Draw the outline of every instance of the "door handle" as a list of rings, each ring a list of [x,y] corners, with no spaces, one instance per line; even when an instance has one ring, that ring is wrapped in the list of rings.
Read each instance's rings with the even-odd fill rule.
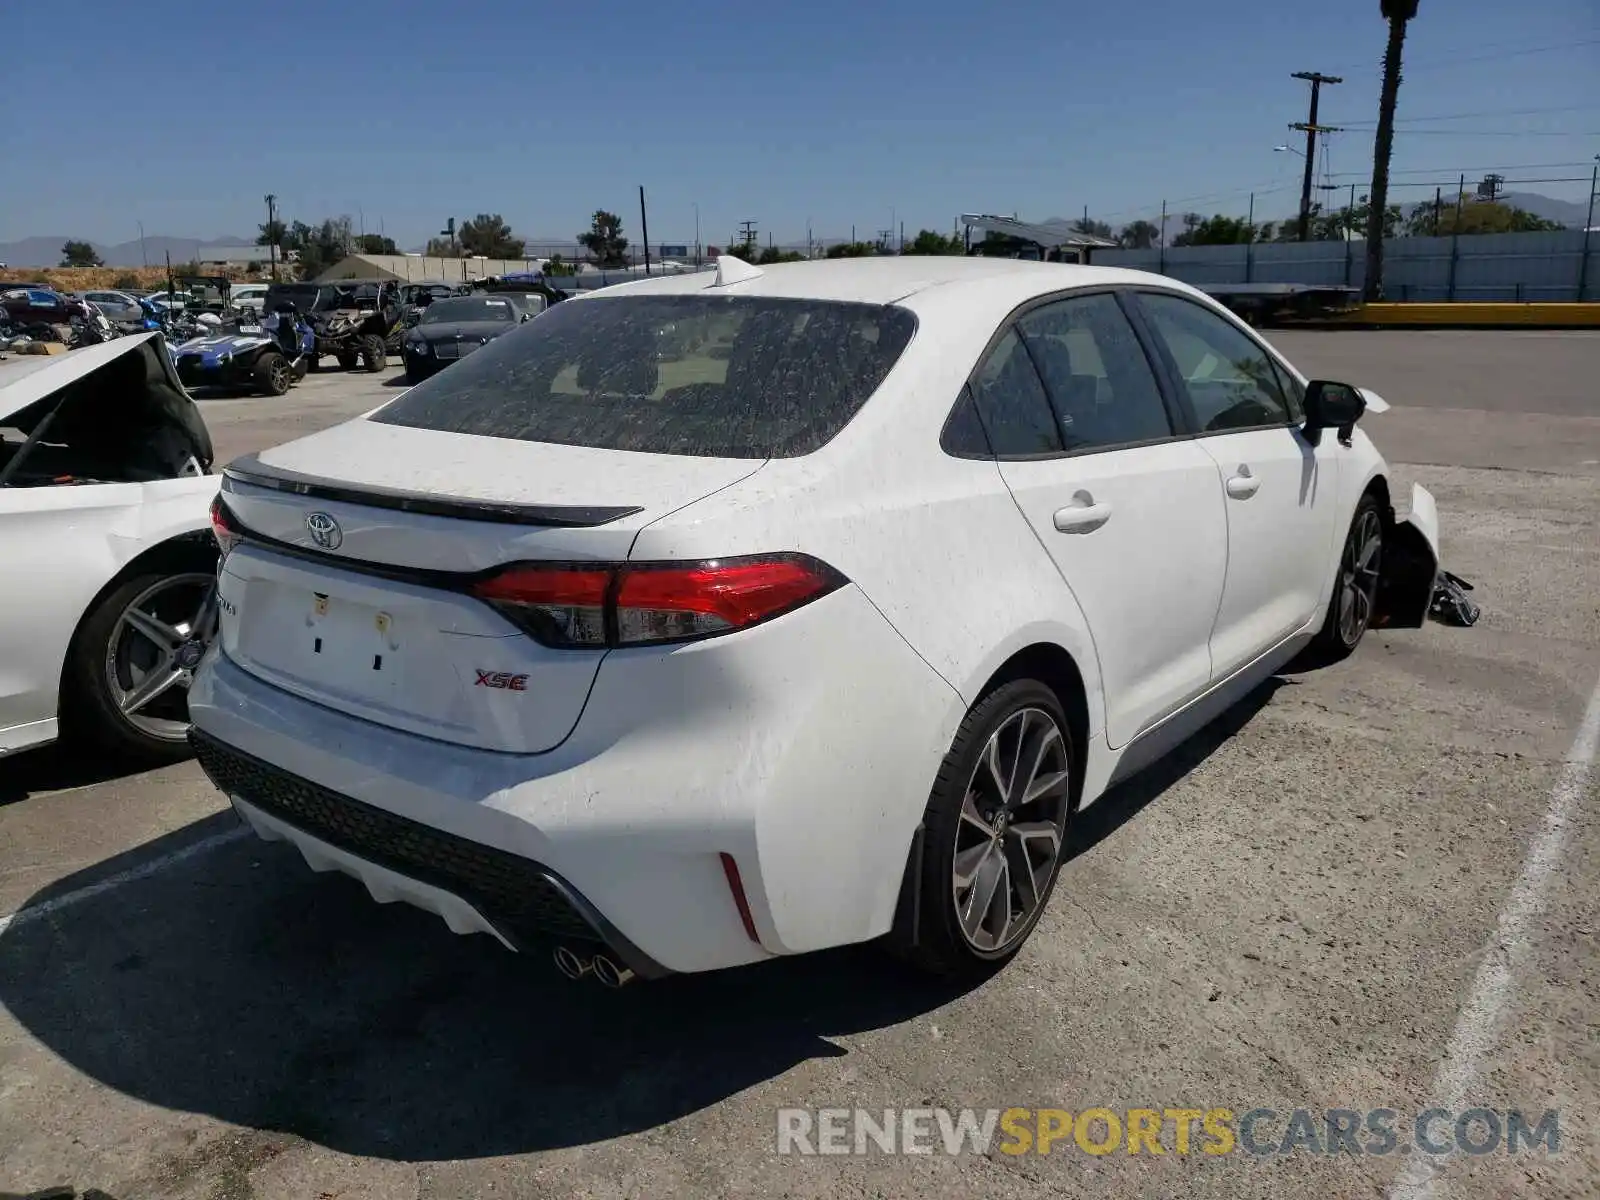
[[[1236,499],[1247,499],[1255,495],[1260,486],[1260,480],[1252,475],[1247,465],[1241,464],[1238,468],[1237,473],[1227,479],[1225,485],[1225,489],[1229,497]]]
[[[1095,502],[1093,496],[1084,489],[1075,494],[1073,504],[1056,510],[1053,516],[1053,525],[1060,533],[1079,534],[1093,532],[1106,524],[1112,514],[1112,505],[1108,502]]]

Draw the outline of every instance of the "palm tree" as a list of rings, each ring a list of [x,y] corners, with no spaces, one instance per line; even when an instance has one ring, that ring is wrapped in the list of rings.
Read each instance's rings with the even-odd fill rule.
[[[1403,48],[1408,24],[1417,14],[1419,0],[1380,0],[1381,13],[1389,27],[1385,53],[1379,117],[1375,135],[1373,172],[1366,237],[1366,266],[1363,298],[1368,301],[1381,299],[1383,264],[1383,219],[1386,211],[1390,161],[1392,152],[1394,119],[1400,83]]]

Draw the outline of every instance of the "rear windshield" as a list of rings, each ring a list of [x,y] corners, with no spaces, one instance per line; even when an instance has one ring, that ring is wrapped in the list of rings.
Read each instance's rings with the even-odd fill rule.
[[[265,298],[265,305],[269,310],[274,311],[283,304],[290,304],[303,313],[310,309],[318,297],[320,291],[319,286],[312,284],[273,285],[268,288]]]
[[[457,322],[499,321],[509,323],[519,319],[520,315],[508,300],[502,299],[467,297],[439,299],[429,307],[421,319],[421,324]]]
[[[894,306],[788,299],[670,295],[601,297],[562,303],[408,391],[370,418],[381,423],[493,437],[643,452],[738,458],[788,457],[810,453],[834,437],[869,398],[901,355],[916,328],[911,312]]]

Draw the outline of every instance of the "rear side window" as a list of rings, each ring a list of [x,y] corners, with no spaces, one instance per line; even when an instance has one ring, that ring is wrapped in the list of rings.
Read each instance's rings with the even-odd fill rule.
[[[1062,452],[1063,445],[1046,393],[1027,351],[1013,329],[1001,338],[972,379],[972,392],[983,427],[993,452],[998,458],[1015,458]]]
[[[492,437],[654,453],[743,458],[789,457],[813,452],[834,437],[872,395],[904,350],[917,324],[909,310],[892,306],[789,299],[671,295],[598,298],[562,303],[410,390],[369,419],[381,423]]]
[[[1119,304],[1110,294],[1101,293],[1062,300],[1030,310],[1017,322],[1055,408],[1066,450],[1079,451],[1170,438],[1174,432],[1150,364]]]

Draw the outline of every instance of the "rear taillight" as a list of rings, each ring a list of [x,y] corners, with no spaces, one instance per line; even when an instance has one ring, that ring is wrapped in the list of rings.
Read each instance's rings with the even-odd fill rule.
[[[227,555],[241,539],[244,531],[234,514],[228,508],[219,493],[213,500],[210,509],[211,526],[213,534],[223,557]]]
[[[485,600],[520,628],[548,646],[597,647],[606,645],[606,603],[614,578],[614,569],[607,567],[518,564],[472,584],[472,593]]]
[[[694,640],[746,628],[780,615],[843,586],[845,578],[826,564],[802,554],[779,554],[690,562],[595,565],[514,564],[472,584],[471,591],[545,645],[565,647],[635,646]]]

